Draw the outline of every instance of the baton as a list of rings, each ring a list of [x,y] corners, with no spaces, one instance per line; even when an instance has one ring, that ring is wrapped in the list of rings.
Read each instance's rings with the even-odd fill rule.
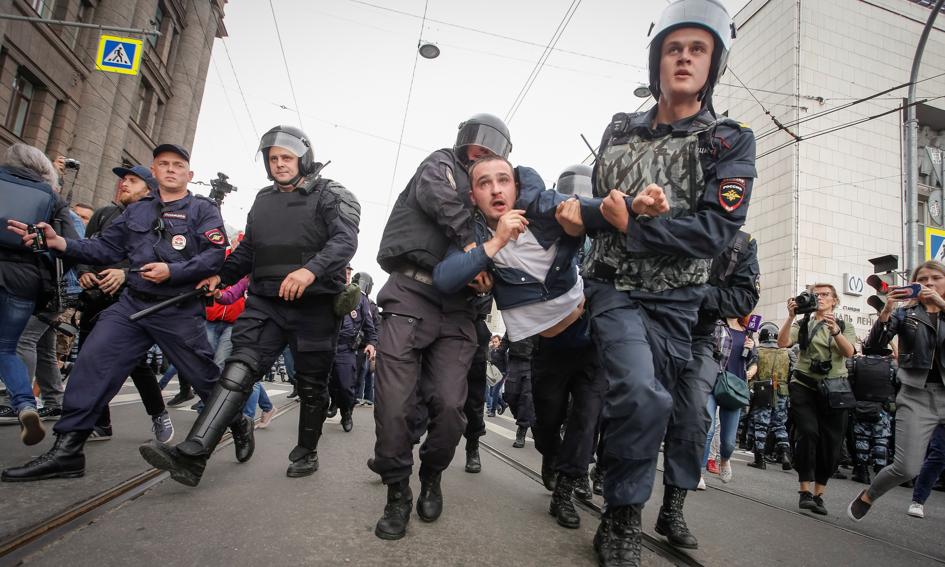
[[[136,321],[155,312],[159,311],[171,306],[175,305],[188,299],[199,297],[210,292],[208,286],[202,286],[191,291],[170,298],[148,307],[129,316],[130,321]]]

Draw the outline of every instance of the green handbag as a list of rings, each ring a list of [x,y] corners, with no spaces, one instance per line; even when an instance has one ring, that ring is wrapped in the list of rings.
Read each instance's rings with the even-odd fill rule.
[[[719,407],[729,410],[734,410],[742,408],[749,405],[750,398],[748,385],[746,381],[726,370],[721,370],[718,375],[713,390],[713,394]]]

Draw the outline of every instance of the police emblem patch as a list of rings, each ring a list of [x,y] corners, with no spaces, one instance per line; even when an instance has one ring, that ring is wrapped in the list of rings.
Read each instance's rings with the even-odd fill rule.
[[[719,181],[719,204],[728,212],[733,212],[743,203],[746,189],[746,183],[744,179],[740,178],[730,178]]]
[[[173,249],[178,250],[183,250],[186,246],[186,237],[183,235],[174,235],[171,240],[171,245]]]
[[[225,237],[219,229],[213,229],[204,233],[208,240],[212,243],[216,245],[222,245],[225,241]]]
[[[358,314],[357,310],[352,310],[350,313],[350,317],[353,319],[357,319],[358,318]]]

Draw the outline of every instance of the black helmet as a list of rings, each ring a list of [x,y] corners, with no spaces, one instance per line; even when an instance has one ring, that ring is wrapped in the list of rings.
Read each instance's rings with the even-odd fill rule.
[[[359,272],[354,275],[352,279],[352,283],[358,285],[361,289],[366,295],[370,295],[373,285],[373,278],[368,273],[364,272]]]
[[[560,193],[566,195],[573,195],[581,197],[593,197],[592,178],[592,167],[582,164],[576,164],[568,167],[559,175],[555,188]]]
[[[477,145],[485,148],[497,155],[507,159],[512,149],[512,144],[508,128],[502,120],[491,114],[481,113],[473,116],[459,125],[459,130],[454,147],[454,151],[462,162],[466,162],[465,148],[470,145]]]
[[[659,65],[662,42],[668,33],[680,27],[700,27],[713,34],[715,41],[708,80],[700,96],[700,100],[709,100],[713,88],[726,69],[729,52],[736,33],[735,24],[720,0],[675,0],[664,9],[658,22],[650,28],[649,61],[649,89],[656,101],[660,98],[659,76],[660,72]]]
[[[301,178],[316,172],[318,167],[314,159],[314,154],[308,136],[300,129],[292,126],[280,125],[272,128],[263,135],[260,141],[258,152],[263,155],[267,176],[273,180],[268,161],[268,149],[275,146],[286,148],[299,157],[299,172],[297,178],[293,179],[290,184],[296,184]]]
[[[777,343],[778,328],[777,325],[771,322],[763,323],[759,332],[759,342],[763,344],[772,343]]]

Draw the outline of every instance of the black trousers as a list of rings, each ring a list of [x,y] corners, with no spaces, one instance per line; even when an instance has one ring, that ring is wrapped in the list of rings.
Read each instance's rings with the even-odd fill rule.
[[[484,415],[487,379],[486,374],[486,361],[488,353],[488,344],[491,337],[491,333],[484,319],[476,319],[476,330],[478,345],[467,375],[467,397],[464,406],[464,412],[467,421],[464,433],[467,450],[478,447],[478,439],[486,434],[486,429]]]
[[[793,444],[794,466],[798,473],[798,480],[803,483],[812,481],[825,486],[838,465],[847,417],[845,410],[836,410],[829,408],[826,401],[819,392],[793,381],[789,384],[790,408],[794,434]]]
[[[539,338],[536,350],[532,360],[532,393],[534,400],[535,421],[533,431],[536,448],[544,457],[554,459],[556,472],[572,477],[586,475],[595,447],[595,434],[603,405],[603,401],[607,386],[606,378],[600,370],[596,348],[592,345],[574,349],[555,348],[553,340]],[[567,422],[564,438],[560,435],[561,426]],[[569,398],[572,402],[569,412]]]
[[[531,373],[531,360],[515,357],[509,357],[507,376],[504,388],[504,398],[516,420],[516,424],[520,427],[532,427],[535,420],[535,414]]]

